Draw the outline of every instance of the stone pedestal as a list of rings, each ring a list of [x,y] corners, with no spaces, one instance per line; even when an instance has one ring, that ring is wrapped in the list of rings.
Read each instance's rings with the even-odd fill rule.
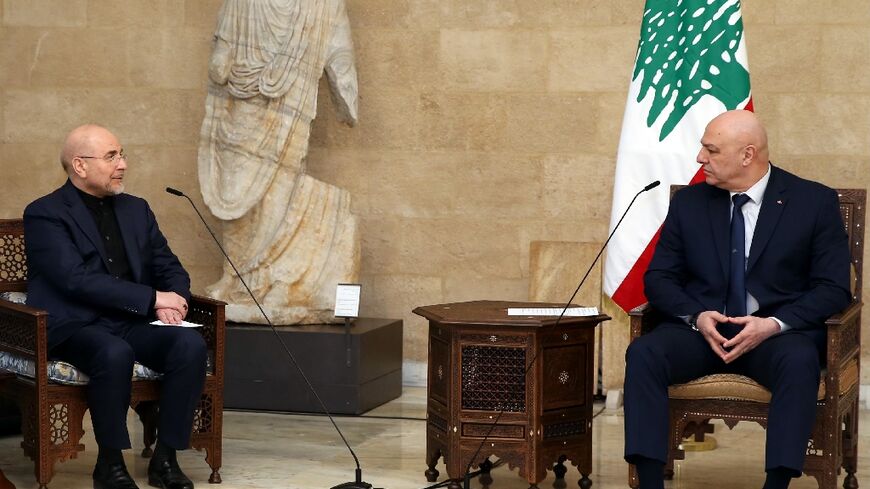
[[[348,335],[342,325],[281,326],[276,329],[332,414],[360,414],[401,395],[402,381],[402,350],[403,324],[401,320],[390,319],[360,318],[353,322]],[[226,336],[226,365],[224,407],[230,409],[281,411],[323,412],[321,407],[284,351],[275,335],[268,326],[233,323],[228,322]]]

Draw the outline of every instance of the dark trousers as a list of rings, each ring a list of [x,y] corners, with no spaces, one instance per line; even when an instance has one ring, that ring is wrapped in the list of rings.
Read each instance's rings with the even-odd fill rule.
[[[750,377],[771,391],[772,395],[768,417],[766,456],[766,470],[783,467],[799,473],[803,467],[806,447],[815,420],[817,392],[820,378],[821,354],[824,350],[824,330],[792,331],[770,337],[728,366],[714,353],[701,334],[683,324],[665,323],[630,343],[626,355],[626,366],[624,407],[625,415],[625,459],[632,464],[637,455],[666,463],[669,438],[668,386],[685,382],[713,373],[736,373]]]
[[[52,357],[72,364],[91,378],[87,388],[88,407],[90,411],[96,440],[99,446],[110,449],[124,449],[132,447],[125,420],[131,397],[133,363],[136,361],[162,374],[159,408],[158,439],[174,449],[184,449],[189,446],[195,407],[200,399],[206,376],[206,345],[201,335],[193,329],[180,327],[154,326],[144,323],[130,323],[102,320],[96,323],[83,327],[51,351]]]

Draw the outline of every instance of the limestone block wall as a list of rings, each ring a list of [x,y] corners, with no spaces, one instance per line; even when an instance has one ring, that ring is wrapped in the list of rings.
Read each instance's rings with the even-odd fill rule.
[[[347,0],[358,60],[360,83],[360,125],[350,129],[337,123],[324,87],[312,136],[308,171],[318,178],[349,189],[361,222],[363,315],[404,318],[408,381],[420,381],[426,354],[426,323],[409,312],[418,304],[489,298],[526,300],[529,293],[529,247],[533,241],[602,242],[606,236],[617,143],[644,1],[632,0]],[[219,0],[1,0],[0,17],[0,217],[18,217],[26,203],[58,186],[64,178],[56,157],[64,134],[79,122],[100,122],[115,130],[131,155],[128,190],[149,200],[176,252],[191,271],[196,291],[218,278],[221,260],[185,203],[162,192],[165,185],[180,187],[200,203],[196,173],[196,149],[204,105],[206,68]],[[756,109],[770,129],[773,160],[787,169],[834,186],[870,187],[870,67],[870,7],[865,0],[744,0],[744,16]],[[621,385],[621,348],[606,348],[609,389]],[[608,325],[615,334],[625,330],[623,320]],[[577,262],[578,278],[589,264]],[[864,384],[870,384],[870,370],[865,369]]]
[[[0,112],[0,218],[20,217],[25,204],[61,185],[66,179],[59,162],[59,151],[67,131],[87,121],[105,125],[117,134],[128,155],[127,192],[147,198],[172,246],[192,275],[197,291],[220,276],[220,256],[208,242],[210,238],[187,203],[162,191],[168,185],[184,190],[202,207],[196,174],[196,151],[200,126],[203,115],[207,60],[219,1],[19,0],[3,0],[0,6]]]

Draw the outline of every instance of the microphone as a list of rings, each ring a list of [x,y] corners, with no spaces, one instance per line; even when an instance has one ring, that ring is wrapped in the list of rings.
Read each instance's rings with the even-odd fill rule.
[[[657,180],[653,182],[644,187],[641,191],[641,193],[644,192],[648,191],[660,185],[661,181]]]
[[[626,208],[624,212],[616,224],[589,267],[575,290],[564,306],[560,314],[552,325],[547,326],[548,329],[557,327],[579,291],[612,238],[636,200],[641,194],[650,190],[660,185],[660,181],[656,180],[637,192]],[[503,408],[490,425],[488,430],[473,456],[470,459],[465,472],[463,489],[470,489],[471,468],[475,459],[477,458],[482,448],[488,439],[504,412]],[[537,359],[538,351],[536,351],[527,365],[523,375],[525,377]]]
[[[355,481],[343,483],[333,487],[330,489],[372,489],[372,485],[362,481],[362,472],[358,458],[319,395],[292,353],[287,346],[249,287],[209,226],[193,201],[181,191],[167,186],[165,191],[176,196],[184,197],[191,205],[227,261],[230,265],[263,316],[294,366],[299,373],[327,416],[352,456],[356,464],[355,475]]]

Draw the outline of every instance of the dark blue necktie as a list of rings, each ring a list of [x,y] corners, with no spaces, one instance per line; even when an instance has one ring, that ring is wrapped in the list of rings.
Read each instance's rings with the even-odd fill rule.
[[[726,302],[726,314],[731,317],[746,316],[745,255],[745,222],[741,207],[751,199],[745,194],[736,194],[732,197],[733,205],[730,234],[730,271],[729,284]]]

